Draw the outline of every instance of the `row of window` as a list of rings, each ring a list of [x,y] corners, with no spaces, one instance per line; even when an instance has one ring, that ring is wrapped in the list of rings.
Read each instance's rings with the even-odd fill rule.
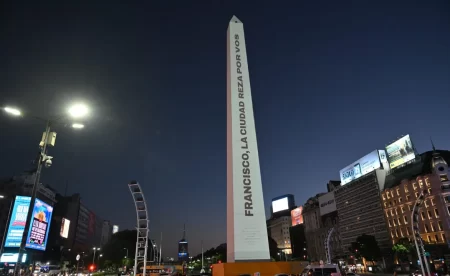
[[[403,199],[400,195],[398,198],[398,202],[397,201],[395,198],[393,201],[384,201],[384,207],[387,208],[392,206],[396,206],[397,204],[398,203],[400,204],[403,203]],[[410,195],[406,195],[406,202],[412,201]],[[415,198],[418,198],[419,194],[419,192],[414,192]],[[430,188],[428,188],[428,194],[430,194],[432,193],[432,189]],[[385,200],[384,198],[384,194],[383,196],[383,200]]]
[[[394,189],[390,189],[392,190],[387,190],[384,192],[382,194],[383,201],[390,199],[395,197],[394,193]],[[423,181],[420,179],[418,180],[419,184],[418,186],[416,182],[412,182],[412,186],[414,191],[416,191],[418,188],[423,189]],[[403,186],[405,193],[409,193],[408,184],[404,184]],[[431,183],[430,184],[429,178],[425,178],[425,182],[427,187],[430,187]],[[400,196],[400,187],[397,187],[395,192],[397,196]]]
[[[426,215],[424,211],[421,212],[421,219],[424,220],[427,218],[430,220],[433,219],[433,214],[431,210],[426,210]],[[437,208],[435,208],[434,211],[434,216],[435,218],[439,218],[439,212]],[[392,217],[394,217],[394,214],[392,208],[390,211]],[[412,205],[408,205],[408,208],[411,212],[412,208]],[[404,216],[404,219],[406,225],[407,223],[407,216]],[[390,212],[386,211],[386,217],[389,218],[389,213]],[[391,219],[394,223],[393,225],[396,226],[395,224],[395,218]],[[397,218],[399,225],[401,225],[400,220],[400,218]],[[404,213],[404,209],[405,208],[401,207],[402,214]],[[398,215],[397,209],[395,209],[395,215]],[[392,221],[388,219],[389,223],[390,228],[391,227],[391,223],[389,222]],[[448,208],[449,213],[450,215],[450,205]]]

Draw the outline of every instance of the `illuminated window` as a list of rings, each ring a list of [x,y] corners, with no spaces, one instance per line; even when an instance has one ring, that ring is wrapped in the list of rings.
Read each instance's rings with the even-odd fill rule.
[[[435,241],[436,243],[439,242],[438,235],[435,235]]]
[[[409,237],[410,234],[407,226],[406,228],[406,232]]]
[[[431,243],[431,239],[429,235],[427,235],[428,244],[429,243]]]
[[[387,202],[384,202],[384,207],[387,208]]]
[[[391,193],[391,197],[394,198],[394,194],[392,190],[389,192]]]
[[[425,215],[424,212],[421,212],[421,219],[424,220],[425,219]]]
[[[397,237],[399,236],[398,231],[398,229],[395,229],[396,238]]]
[[[430,222],[431,231],[434,232],[435,232],[435,231],[434,227],[433,222]]]
[[[386,198],[389,199],[390,199],[390,195],[388,190],[386,193]]]
[[[404,216],[404,223],[407,224],[408,223],[407,216]]]
[[[386,200],[384,193],[383,192],[382,197],[383,201]]]
[[[399,197],[398,201],[399,199],[399,203],[402,203],[402,197]]]
[[[427,225],[428,224],[424,224],[424,228],[426,233],[430,232],[429,231],[429,229]]]
[[[396,190],[397,196],[400,196],[400,192],[398,191],[401,189],[397,188]]]
[[[433,206],[435,206],[435,201],[433,197],[432,199],[430,199],[432,207]]]
[[[422,190],[423,186],[423,181],[421,180],[419,180],[419,186]]]
[[[404,237],[401,227],[400,229],[400,233],[401,237]]]
[[[445,243],[446,242],[446,238],[444,233],[442,233],[441,236],[442,241]]]
[[[394,218],[392,221],[393,222],[393,226],[397,226]]]
[[[420,195],[419,194],[418,192],[415,192],[415,196],[416,198]]]
[[[447,175],[440,175],[440,178],[441,182],[445,182],[449,180]]]
[[[386,216],[388,219],[389,215],[389,212],[387,210],[386,212]]]
[[[412,205],[408,205],[408,210],[411,211],[412,209]]]
[[[394,238],[394,233],[395,232],[391,231],[391,237]]]
[[[394,205],[397,205],[397,201],[395,199],[394,201]]]
[[[434,211],[435,217],[438,218],[439,218],[439,213],[437,208],[435,208]]]
[[[404,207],[402,205],[401,210],[402,214],[405,212]]]
[[[438,221],[438,228],[441,232],[443,228],[442,227],[442,222],[440,221]]]
[[[405,193],[408,193],[409,191],[406,183],[404,186],[404,189]]]
[[[406,201],[410,201],[410,196],[408,195],[406,195]]]
[[[413,185],[413,189],[416,190],[417,190],[417,186],[415,182],[413,182],[412,185]]]
[[[428,194],[431,194],[432,193],[432,189],[430,187],[428,190]]]
[[[425,207],[428,208],[429,207],[426,199],[425,198],[424,203]]]
[[[390,210],[391,216],[394,216],[393,209]]]
[[[388,220],[389,227],[392,227],[391,222],[391,220]]]
[[[395,214],[398,215],[397,208],[395,208]]]
[[[401,225],[401,221],[398,217],[397,221],[399,226]]]
[[[430,210],[427,211],[428,217],[428,219],[431,219],[432,218],[432,214]]]
[[[429,178],[425,178],[425,182],[427,187],[431,186],[430,185],[430,183]]]

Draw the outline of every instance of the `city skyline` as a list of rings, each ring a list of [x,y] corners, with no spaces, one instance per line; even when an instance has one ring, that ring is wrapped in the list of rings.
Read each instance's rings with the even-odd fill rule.
[[[60,4],[21,7],[11,4],[7,10],[3,56],[0,106],[12,104],[42,116],[61,113],[74,100],[86,100],[92,107],[92,117],[85,121],[86,128],[75,133],[63,125],[56,128],[58,138],[49,155],[54,156],[52,168],[43,170],[42,181],[63,194],[68,183],[67,194],[80,193],[85,203],[101,217],[120,225],[121,230],[134,227],[135,217],[132,199],[126,185],[134,178],[142,185],[149,207],[150,235],[153,239],[164,232],[163,256],[174,256],[186,222],[191,256],[199,253],[202,239],[206,250],[226,242],[226,30],[233,13],[244,22],[266,214],[270,214],[270,200],[282,194],[293,194],[297,205],[301,205],[310,197],[325,190],[328,180],[339,180],[339,170],[376,149],[384,149],[386,145],[408,133],[419,153],[431,150],[430,135],[438,149],[450,149],[447,132],[441,128],[446,125],[450,86],[449,28],[441,11],[448,10],[449,3],[436,1],[425,5],[390,3],[333,3],[325,6],[317,3],[296,3],[288,8],[274,5],[269,9],[245,3],[215,4],[181,4],[172,10],[169,4],[111,5],[105,11],[102,5]],[[0,114],[2,154],[0,177],[10,177],[30,168],[45,124],[26,118],[12,118]],[[209,13],[200,12],[202,7],[210,9]]]

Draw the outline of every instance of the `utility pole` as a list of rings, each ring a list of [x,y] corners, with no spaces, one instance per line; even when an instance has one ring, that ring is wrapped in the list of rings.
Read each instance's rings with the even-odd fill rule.
[[[159,260],[159,265],[161,265],[161,261],[162,251],[162,231],[161,233],[160,245]]]

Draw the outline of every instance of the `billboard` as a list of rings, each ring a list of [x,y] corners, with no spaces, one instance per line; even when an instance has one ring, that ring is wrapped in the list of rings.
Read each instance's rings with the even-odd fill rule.
[[[119,226],[117,225],[113,225],[112,232],[114,234],[118,232],[119,230]]]
[[[409,135],[406,135],[386,147],[386,150],[391,169],[392,169],[414,159],[415,159],[415,154],[413,146]]]
[[[33,210],[32,220],[26,241],[26,247],[28,248],[40,250],[45,251],[53,212],[53,207],[40,200],[36,198],[35,203]]]
[[[340,169],[340,173],[341,185],[344,185],[381,167],[380,159],[378,150],[375,150],[341,170]]]
[[[289,208],[289,204],[288,199],[286,196],[285,198],[277,199],[279,200],[272,201],[272,207],[273,213],[275,213],[281,211],[288,210]]]
[[[297,226],[295,225],[303,224],[303,217],[302,215],[303,207],[301,206],[296,208],[292,210],[291,209],[291,214],[292,226]]]
[[[18,253],[3,253],[0,258],[0,262],[3,263],[16,263],[18,259],[19,255]],[[26,262],[27,254],[23,254],[21,263],[25,263]]]
[[[323,215],[333,212],[337,210],[335,201],[334,192],[329,192],[319,197],[319,200],[320,214]]]
[[[66,219],[67,218],[62,218],[62,220],[60,232],[60,236],[64,238],[68,238],[69,229],[70,227],[70,220]]]
[[[20,247],[20,245],[26,222],[29,207],[31,199],[31,197],[23,196],[16,196],[12,212],[10,218],[10,220],[4,246],[7,247]]]

